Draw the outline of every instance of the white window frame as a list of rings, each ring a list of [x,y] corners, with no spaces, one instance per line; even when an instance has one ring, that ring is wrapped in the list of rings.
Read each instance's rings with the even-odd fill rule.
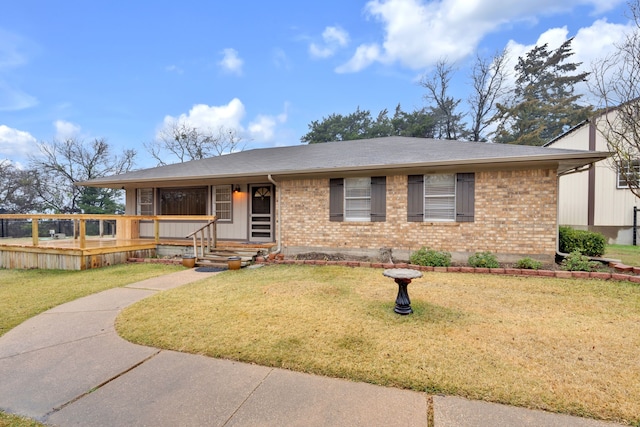
[[[628,161],[622,161],[618,163],[617,174],[617,179],[616,183],[618,189],[628,189],[629,185],[624,173],[622,173],[623,170],[629,173],[630,169],[630,165],[635,171],[634,172],[635,176],[640,178],[640,159],[635,159]],[[638,182],[636,177],[636,182],[635,185],[637,186]]]
[[[424,220],[426,222],[456,222],[456,205],[457,183],[457,175],[453,173],[451,174],[429,174],[424,176],[423,204]],[[431,209],[428,208],[428,201],[434,201],[437,199],[449,200],[452,210],[451,217],[439,216],[441,217],[434,216],[430,217],[429,213]],[[446,189],[434,192],[429,190],[435,189],[428,182],[430,177],[446,177],[444,176],[450,177],[453,182],[452,192],[441,192]],[[445,206],[440,209],[447,209]]]
[[[233,190],[232,185],[219,185],[212,187],[212,206],[213,214],[217,216],[219,222],[232,222],[233,216]],[[217,193],[228,192],[228,200],[222,200],[222,195]],[[228,218],[224,218],[220,217],[220,213],[225,213],[228,212]],[[226,206],[228,206],[228,209],[221,209]]]
[[[371,222],[371,177],[357,177],[355,178],[344,178],[344,222]],[[350,207],[359,203],[368,204],[368,208],[350,209]],[[363,212],[360,216],[351,211],[359,211]],[[350,190],[354,190],[354,194],[349,194]],[[358,194],[358,190],[362,190],[360,194]],[[363,185],[366,181],[367,185]]]
[[[140,188],[136,190],[137,198],[137,202],[136,211],[138,215],[155,215],[154,201],[155,203],[155,193],[154,188]],[[150,201],[143,201],[143,192],[148,192],[150,196]],[[147,208],[147,211],[143,212],[143,208]]]

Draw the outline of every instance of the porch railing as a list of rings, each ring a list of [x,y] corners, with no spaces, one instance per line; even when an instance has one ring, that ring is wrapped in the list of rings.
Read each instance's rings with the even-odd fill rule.
[[[208,221],[206,227],[213,222],[214,224],[217,217],[206,215],[181,215],[177,216],[173,215],[151,216],[129,215],[89,214],[0,214],[0,219],[17,220],[25,220],[31,222],[31,230],[32,246],[39,246],[39,220],[70,220],[77,224],[74,228],[74,239],[78,239],[79,247],[82,249],[86,248],[86,221],[98,221],[101,232],[103,231],[103,221],[115,221],[116,225],[115,239],[120,240],[132,240],[140,238],[140,221],[153,221],[154,225],[154,240],[157,244],[160,240],[160,223],[163,221]],[[213,227],[213,234],[215,237],[215,227]]]
[[[191,237],[193,240],[193,254],[194,258],[198,259],[198,243],[199,241],[200,253],[200,257],[204,257],[205,253],[205,246],[210,253],[217,245],[216,223],[217,219],[216,217],[205,225],[186,236],[187,238]]]

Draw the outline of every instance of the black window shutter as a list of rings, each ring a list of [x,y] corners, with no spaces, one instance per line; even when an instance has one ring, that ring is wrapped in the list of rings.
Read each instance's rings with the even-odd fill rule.
[[[409,175],[408,178],[407,217],[407,222],[422,222],[424,219],[424,175]]]
[[[382,176],[383,177],[371,177],[371,222],[384,222],[386,219],[386,177]]]
[[[474,222],[475,189],[475,173],[458,173],[457,176],[456,199],[456,222]]]
[[[330,221],[336,221],[341,222],[344,218],[344,180],[341,178],[330,179]]]

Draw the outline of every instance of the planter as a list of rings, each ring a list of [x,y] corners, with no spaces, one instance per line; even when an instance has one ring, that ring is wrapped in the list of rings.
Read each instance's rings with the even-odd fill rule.
[[[196,258],[193,256],[183,256],[182,261],[182,265],[187,268],[191,268],[195,267]]]
[[[241,258],[239,257],[229,257],[228,260],[228,269],[231,270],[239,270],[241,267]]]

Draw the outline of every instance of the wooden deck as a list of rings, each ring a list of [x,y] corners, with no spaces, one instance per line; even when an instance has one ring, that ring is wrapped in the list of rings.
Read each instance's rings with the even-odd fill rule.
[[[117,264],[126,263],[129,258],[156,258],[158,246],[184,246],[186,251],[192,252],[193,242],[189,239],[136,239],[96,238],[86,238],[81,248],[80,240],[71,238],[61,239],[39,239],[38,246],[33,246],[30,238],[23,239],[0,239],[0,268],[15,269],[52,269],[83,270]],[[218,245],[223,250],[233,250],[252,251],[269,250],[275,243],[256,243],[236,241],[219,241]]]
[[[29,220],[32,227],[32,238],[0,238],[0,268],[17,269],[52,269],[83,270],[127,262],[128,258],[155,258],[159,247],[174,246],[183,246],[182,254],[192,253],[199,258],[205,247],[226,250],[250,251],[269,250],[275,243],[263,243],[216,241],[215,217],[207,216],[157,216],[149,217],[118,215],[47,215],[6,214],[0,218]],[[74,237],[55,238],[51,237],[39,237],[38,221],[53,219],[72,220],[78,222],[78,235]],[[195,221],[204,221],[205,225],[190,238],[166,239],[160,238],[160,224],[164,221]],[[85,222],[89,220],[112,220],[117,222],[116,235],[111,237],[86,236]],[[154,238],[139,238],[139,223],[141,219],[154,221]]]

